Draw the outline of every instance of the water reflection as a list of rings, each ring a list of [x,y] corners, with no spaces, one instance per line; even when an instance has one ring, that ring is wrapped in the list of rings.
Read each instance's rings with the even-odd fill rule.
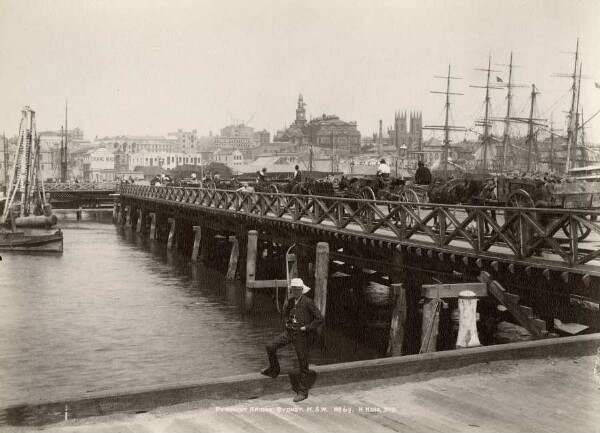
[[[148,386],[156,387],[257,371],[266,364],[265,343],[282,330],[277,313],[245,315],[243,309],[243,287],[238,283],[225,281],[221,274],[176,252],[167,251],[165,246],[127,229],[109,224],[113,214],[107,213],[109,221],[87,218],[85,211],[82,220],[76,221],[68,215],[61,218],[65,246],[63,256],[4,254],[0,267],[0,407],[22,401],[54,400],[107,390],[123,393],[132,387]],[[319,364],[377,357],[374,351],[354,341],[344,329],[328,329],[325,334],[325,348],[312,350],[311,362]],[[281,351],[281,360],[284,367],[291,367],[295,362],[293,348]]]

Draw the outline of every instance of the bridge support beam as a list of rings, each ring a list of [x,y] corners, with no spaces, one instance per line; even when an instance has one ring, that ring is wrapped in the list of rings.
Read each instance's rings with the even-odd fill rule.
[[[393,294],[394,304],[394,309],[392,315],[390,330],[390,335],[387,350],[387,356],[399,356],[404,354],[402,348],[405,331],[405,325],[407,313],[406,291],[403,284],[392,284],[391,289]]]
[[[459,315],[459,325],[458,336],[456,346],[457,349],[463,348],[476,347],[481,345],[478,336],[476,322],[476,314],[477,298],[474,292],[466,290],[461,292],[458,299]]]
[[[176,219],[174,218],[168,218],[168,222],[170,227],[167,244],[167,249],[170,250],[173,248],[174,238],[176,227]]]
[[[194,262],[198,261],[199,251],[202,238],[202,233],[201,226],[196,225],[192,227],[195,233],[194,242],[192,250],[192,257],[191,257]]]
[[[149,235],[150,239],[156,239],[156,213],[153,212],[149,214],[151,220],[150,233]]]
[[[327,295],[327,288],[329,264],[329,244],[326,242],[319,242],[316,249],[315,282],[315,296],[314,298],[315,304],[322,314],[325,319]]]
[[[245,311],[251,311],[254,301],[254,293],[252,287],[252,282],[254,282],[256,277],[256,263],[257,255],[258,233],[255,229],[248,232],[248,236],[246,260],[246,280],[245,303]]]
[[[230,236],[228,240],[232,245],[226,279],[230,281],[234,280],[239,279],[237,271],[240,252],[239,242],[236,236]]]

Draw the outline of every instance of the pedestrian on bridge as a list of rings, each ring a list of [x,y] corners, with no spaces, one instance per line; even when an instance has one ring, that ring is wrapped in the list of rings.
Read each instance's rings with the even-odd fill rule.
[[[304,400],[308,397],[309,366],[308,359],[310,343],[319,326],[323,322],[323,318],[319,310],[311,299],[305,296],[311,289],[303,284],[303,279],[295,278],[290,281],[290,292],[291,296],[284,304],[282,314],[285,323],[284,332],[279,335],[269,342],[266,347],[269,360],[269,367],[262,370],[261,374],[274,378],[280,374],[280,367],[277,355],[277,350],[291,343],[294,347],[298,358],[299,368],[297,395],[293,398],[294,403]]]

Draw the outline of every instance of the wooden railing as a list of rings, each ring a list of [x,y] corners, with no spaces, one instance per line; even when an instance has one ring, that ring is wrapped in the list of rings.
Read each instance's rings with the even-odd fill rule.
[[[120,184],[117,182],[81,182],[79,183],[45,183],[44,187],[47,192],[61,191],[116,191],[117,187]]]
[[[569,267],[587,264],[600,258],[600,251],[596,248],[582,248],[581,243],[587,235],[600,236],[599,211],[433,204],[427,204],[274,193],[264,193],[209,189],[131,185],[124,184],[117,187],[123,197],[131,197],[153,201],[164,201],[212,209],[228,213],[240,213],[263,219],[274,219],[312,225],[349,234],[366,234],[372,239],[402,242],[412,240],[423,242],[442,248],[468,249],[476,253],[488,252],[495,255],[497,247],[501,247],[503,254],[509,253],[521,259],[543,254],[544,258],[560,262]]]

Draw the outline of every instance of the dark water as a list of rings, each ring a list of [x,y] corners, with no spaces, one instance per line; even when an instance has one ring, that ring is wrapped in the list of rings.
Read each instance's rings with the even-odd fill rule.
[[[73,214],[61,214],[60,225],[64,233],[64,251],[62,255],[2,253],[0,265],[0,407],[21,402],[36,402],[79,396],[97,392],[124,392],[132,388],[165,386],[231,375],[255,372],[266,365],[265,343],[281,330],[277,314],[245,315],[241,307],[243,293],[240,287],[224,281],[222,275],[202,265],[191,264],[188,257],[166,252],[165,247],[112,224],[109,213],[85,214],[82,222],[76,222]],[[311,363],[319,364],[373,358],[378,356],[375,350],[357,342],[346,330],[333,327],[327,331],[326,348],[312,350]],[[293,367],[296,358],[292,350],[281,351],[282,367]]]

